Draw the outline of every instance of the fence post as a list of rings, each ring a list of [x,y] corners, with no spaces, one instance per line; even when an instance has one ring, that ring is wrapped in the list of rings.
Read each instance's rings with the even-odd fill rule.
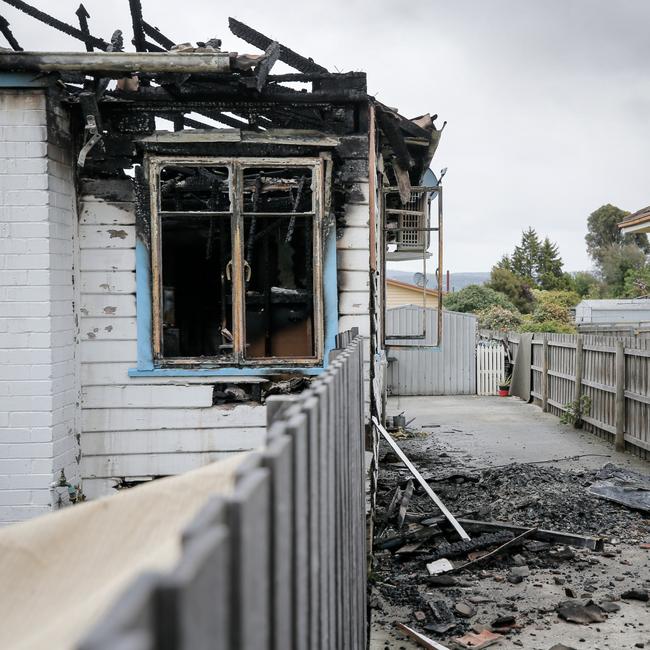
[[[542,407],[543,412],[548,412],[548,337],[544,334],[542,344],[542,375],[541,379],[542,383],[541,385]]]
[[[574,401],[578,407],[582,392],[582,384],[584,363],[583,344],[583,339],[582,335],[578,335],[576,339],[575,376],[574,397]]]
[[[620,340],[616,342],[616,375],[615,422],[616,426],[615,447],[617,451],[625,451],[625,441],[624,437],[625,431],[625,357],[624,342]]]

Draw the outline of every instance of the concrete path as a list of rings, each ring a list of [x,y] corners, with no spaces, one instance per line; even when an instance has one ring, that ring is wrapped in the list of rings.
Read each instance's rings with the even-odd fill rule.
[[[590,433],[560,423],[559,418],[551,414],[542,412],[540,408],[514,397],[442,396],[438,397],[394,397],[389,399],[387,413],[393,415],[404,411],[407,420],[417,418],[410,426],[426,428],[426,425],[440,425],[429,429],[437,438],[451,445],[456,449],[468,452],[489,466],[518,462],[522,463],[587,454],[598,454],[573,461],[561,461],[562,469],[584,468],[589,469],[598,468],[608,462],[631,467],[639,471],[650,473],[650,462],[642,460],[628,453],[615,452],[613,445]]]
[[[433,435],[422,439],[424,445],[430,437],[442,442],[449,451],[458,451],[471,467],[478,469],[515,462],[524,463],[581,456],[571,460],[559,460],[546,466],[555,465],[564,470],[597,469],[610,462],[650,474],[650,463],[631,455],[616,452],[611,444],[594,435],[560,423],[558,418],[516,398],[465,396],[444,397],[397,397],[389,399],[387,414],[395,415],[403,411],[407,419],[416,418],[409,428],[423,428]],[[500,650],[548,650],[560,642],[569,647],[596,650],[614,650],[650,647],[650,604],[632,601],[624,603],[621,612],[611,616],[603,623],[583,626],[565,622],[556,617],[543,616],[541,612],[553,612],[558,602],[566,599],[564,588],[554,581],[558,574],[564,576],[569,584],[578,588],[582,570],[565,563],[555,570],[544,568],[534,569],[534,577],[517,586],[488,579],[468,583],[451,594],[433,590],[429,592],[432,598],[457,598],[465,594],[487,596],[493,602],[515,600],[526,609],[539,611],[540,624],[526,626],[520,634],[504,638],[494,647]],[[596,563],[600,588],[594,597],[601,598],[605,592],[618,593],[625,587],[640,585],[650,586],[650,551],[624,541],[615,541],[618,554],[590,558]],[[401,606],[390,605],[374,588],[372,595],[373,608],[370,650],[416,650],[419,646],[396,631],[393,625],[395,621],[413,622],[412,606],[407,601]],[[591,567],[588,551],[583,559],[585,566]],[[410,573],[414,584],[423,576]]]

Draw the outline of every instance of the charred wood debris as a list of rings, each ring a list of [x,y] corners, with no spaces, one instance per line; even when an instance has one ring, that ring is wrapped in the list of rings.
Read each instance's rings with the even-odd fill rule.
[[[621,616],[620,627],[644,631],[643,615],[628,610],[634,604],[650,608],[650,574],[644,556],[650,549],[650,478],[606,461],[600,470],[562,470],[556,463],[579,458],[559,458],[491,467],[476,467],[476,458],[458,452],[435,439],[436,424],[419,429],[409,428],[402,414],[387,418],[388,430],[374,423],[389,445],[382,446],[374,540],[374,565],[370,580],[374,624],[392,631],[384,648],[401,648],[404,635],[424,648],[481,648],[501,645],[531,647],[517,638],[525,631],[547,630],[562,620],[580,626],[596,626],[610,617]],[[630,548],[642,554],[638,564],[625,559]],[[629,648],[611,637],[604,647]],[[566,649],[572,646],[552,643],[538,648]],[[455,520],[470,539],[462,539],[453,524]],[[445,503],[444,511],[436,506],[429,492]],[[645,641],[633,647],[650,647],[650,628]],[[428,492],[419,485],[422,479],[431,487]],[[549,588],[553,594],[540,597]]]
[[[345,224],[345,204],[363,199],[356,181],[368,177],[369,105],[375,106],[379,138],[380,165],[389,185],[400,185],[405,201],[411,186],[419,184],[435,152],[441,132],[433,125],[437,116],[427,114],[409,120],[367,94],[366,75],[362,72],[335,73],[234,18],[228,19],[231,33],[261,51],[255,55],[222,50],[222,39],[215,37],[194,43],[177,43],[145,19],[140,0],[130,0],[132,44],[136,52],[125,52],[125,33],[117,28],[108,40],[93,34],[92,18],[82,3],[76,11],[77,26],[54,17],[21,0],[1,1],[84,44],[86,51],[69,56],[64,53],[24,52],[5,18],[0,16],[0,30],[11,47],[0,49],[0,71],[31,72],[47,77],[59,92],[61,101],[71,107],[80,175],[84,177],[123,177],[126,169],[141,163],[144,149],[137,141],[154,133],[159,119],[172,124],[174,131],[228,129],[260,133],[288,130],[333,135],[339,140],[334,150],[330,215],[341,229]],[[262,138],[248,143],[221,142],[193,143],[190,152],[195,155],[226,156],[307,156],[321,153],[318,145],[279,143]],[[188,153],[187,143],[146,146],[149,153]],[[293,68],[296,72],[272,74],[278,60]]]

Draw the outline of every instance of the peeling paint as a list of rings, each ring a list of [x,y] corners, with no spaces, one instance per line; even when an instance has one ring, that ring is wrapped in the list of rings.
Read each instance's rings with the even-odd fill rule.
[[[96,334],[93,332],[87,332],[87,338],[91,339],[95,339],[96,338]]]
[[[124,240],[127,236],[127,232],[124,230],[109,229],[108,231],[110,239],[117,238]]]
[[[113,330],[113,326],[111,325],[109,325],[104,328],[106,330],[104,331],[111,332]]]
[[[105,290],[108,291],[110,290],[110,285],[107,283],[103,283],[99,285],[100,288]]]
[[[106,314],[115,314],[117,309],[116,307],[112,306],[106,306],[105,308],[104,306],[103,312]]]

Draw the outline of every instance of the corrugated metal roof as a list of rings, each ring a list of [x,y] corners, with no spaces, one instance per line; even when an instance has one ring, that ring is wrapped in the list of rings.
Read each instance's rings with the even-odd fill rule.
[[[583,300],[576,306],[576,310],[587,306],[593,310],[628,310],[633,311],[650,309],[650,299],[646,298],[639,298],[637,299],[597,299]]]

